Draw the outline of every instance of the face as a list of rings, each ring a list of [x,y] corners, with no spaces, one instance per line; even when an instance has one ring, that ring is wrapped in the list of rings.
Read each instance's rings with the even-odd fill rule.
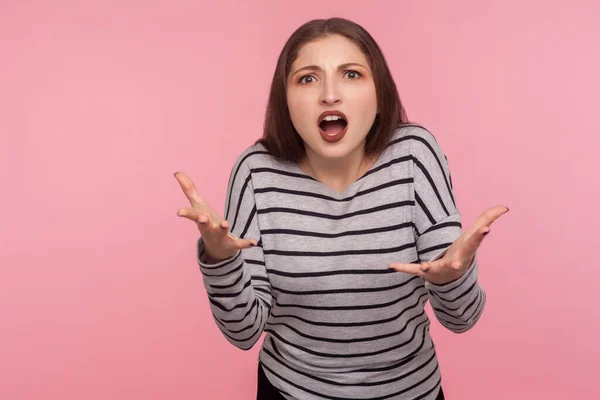
[[[304,45],[299,51],[297,59],[293,62],[287,82],[287,101],[292,123],[304,142],[308,155],[330,159],[342,159],[358,152],[363,152],[367,134],[375,119],[377,111],[376,90],[371,70],[365,57],[356,44],[341,35],[333,35]],[[346,118],[347,126],[341,121],[335,121],[319,123],[319,119],[324,111],[341,111]],[[336,135],[344,127],[345,133]]]

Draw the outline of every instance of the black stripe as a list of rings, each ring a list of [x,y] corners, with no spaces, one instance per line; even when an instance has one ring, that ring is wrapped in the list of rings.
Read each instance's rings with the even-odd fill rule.
[[[225,326],[221,326],[220,329],[223,334],[227,337],[236,342],[245,342],[249,340],[250,340],[256,336],[257,338],[261,336],[263,325],[263,315],[264,314],[260,313],[260,319],[256,330],[249,335],[248,337],[239,339],[234,337],[230,335]],[[241,348],[245,350],[251,348],[255,342],[254,340],[248,348],[240,347]],[[219,325],[220,321],[216,320]]]
[[[245,160],[252,156],[260,154],[271,154],[267,151],[254,151],[245,155],[239,162],[237,167],[230,180],[229,185],[229,191],[230,193],[232,189],[236,180],[239,170],[244,163]],[[225,214],[223,215],[229,215],[229,213],[231,202],[232,197],[230,194],[228,201],[228,203],[225,210]]]
[[[276,234],[284,234],[302,236],[310,237],[333,238],[337,238],[345,236],[362,235],[387,232],[407,228],[414,227],[414,223],[412,221],[391,226],[370,229],[346,231],[338,233],[328,233],[305,231],[290,229],[266,229],[261,231],[261,236]]]
[[[257,298],[255,298],[252,304],[252,305],[244,315],[239,319],[228,319],[216,318],[224,324],[235,323],[239,323],[244,321],[247,317],[253,310],[253,309],[259,305],[259,302]],[[244,305],[234,307],[230,310],[224,310],[228,312],[233,310],[236,308],[242,308],[248,305],[247,301],[246,303],[241,303]]]
[[[416,224],[413,223],[413,227],[417,238],[421,236],[421,235],[416,225]]]
[[[317,257],[326,257],[354,255],[384,254],[398,252],[411,248],[416,247],[416,243],[411,243],[400,246],[391,248],[373,249],[350,250],[326,252],[309,252],[286,250],[264,250],[264,255],[274,255],[300,257],[302,256]]]
[[[394,159],[391,160],[377,167],[370,170],[366,173],[360,178],[358,179],[362,179],[374,173],[386,168],[390,167],[391,165],[398,164],[402,162],[410,161],[413,157],[409,155],[408,156],[404,156]]]
[[[437,380],[433,387],[419,396],[418,396],[413,400],[419,400],[427,396],[432,393],[432,392],[437,390],[437,392],[439,396],[439,392],[441,389],[441,378]],[[439,363],[436,367],[436,370],[439,369]],[[436,400],[437,398],[438,396],[436,396]]]
[[[256,205],[254,205],[249,216],[245,226],[243,230],[239,236],[241,238],[245,238],[246,235],[250,227],[250,225],[257,212],[257,210]]]
[[[259,287],[254,287],[254,289],[255,291],[264,293],[270,296],[271,296],[271,291],[269,289],[258,286]]]
[[[228,266],[239,258],[239,257],[241,253],[238,253],[231,261],[222,265],[214,266],[210,265],[206,266],[207,265],[203,265],[200,267],[204,270],[217,270]],[[210,275],[206,274],[206,276],[223,276],[221,275]],[[204,254],[204,246],[202,246],[203,250],[202,254]]]
[[[237,205],[234,217],[233,219],[229,219],[228,215],[225,216],[228,221],[232,221],[231,227],[230,231],[234,232],[237,221],[237,218],[239,214],[240,209],[243,202],[243,198],[249,183],[251,179],[251,175],[248,175],[248,176],[244,182],[241,189],[240,188],[240,193],[237,198]]]
[[[372,270],[360,269],[338,270],[330,271],[306,272],[298,272],[298,273],[283,271],[272,269],[268,269],[268,273],[272,275],[276,275],[281,276],[298,278],[315,277],[333,276],[340,275],[371,275],[392,274],[397,272],[396,270],[388,268],[384,269],[376,269]]]
[[[444,309],[452,312],[455,312],[459,310],[461,306],[454,308],[448,306],[440,301],[437,297],[435,293],[436,292],[430,291],[431,296],[430,297],[430,301],[431,301],[433,305],[434,300],[435,301],[437,305],[438,305]]]
[[[347,400],[347,397],[337,397],[325,395],[322,393],[311,390],[303,387],[283,377],[265,364],[262,364],[264,368],[283,381],[305,392],[310,393],[319,397],[332,400]],[[392,396],[396,395],[401,394],[418,386],[428,381],[438,370],[439,366],[436,364],[436,368],[427,376],[420,381],[410,387],[394,393],[383,396],[377,397],[367,398],[363,400],[381,400],[388,399]],[[427,395],[439,387],[440,383],[439,379],[434,386],[434,388],[428,391],[422,395],[417,398],[419,399]]]
[[[245,259],[245,262],[248,264],[252,264],[264,266],[266,265],[264,261],[258,260],[249,259]]]
[[[227,285],[219,285],[209,284],[210,287],[214,289],[226,289],[231,288],[235,286],[242,280],[243,276],[243,274],[240,274],[238,278],[232,283]]]
[[[388,318],[376,320],[369,321],[355,322],[335,322],[313,321],[292,314],[288,314],[278,315],[273,312],[271,314],[272,317],[277,318],[288,318],[295,319],[308,324],[316,326],[339,327],[352,327],[365,326],[378,325],[388,323],[396,320],[400,318],[406,309],[404,309],[394,316]],[[416,302],[420,302],[422,298],[427,298],[427,293],[422,293]],[[419,288],[415,288],[411,294],[415,292]]]
[[[456,297],[452,299],[446,299],[442,297],[438,294],[434,292],[433,293],[437,299],[447,303],[452,303],[456,301],[469,294],[477,285],[477,281],[476,281],[462,293]]]
[[[345,202],[350,201],[358,197],[397,185],[413,183],[413,178],[406,178],[387,182],[374,187],[359,192],[352,196],[340,199],[318,193],[274,187],[256,188],[254,191],[255,194],[260,193],[271,193],[271,192],[297,195],[301,196],[317,198],[337,202]]]
[[[227,308],[218,302],[209,297],[209,302],[222,310],[226,312],[230,312],[236,309],[241,308],[245,308],[247,305],[248,307],[248,302],[240,303],[235,305],[231,308]]]
[[[401,343],[385,349],[363,353],[349,353],[339,354],[321,353],[288,341],[281,336],[276,332],[268,328],[264,331],[270,333],[280,340],[282,342],[310,354],[317,356],[329,358],[347,358],[368,357],[382,354],[399,349],[410,343],[415,339],[418,328],[422,325],[429,325],[429,320],[427,319],[422,321],[414,327],[412,336],[407,340]]]
[[[459,320],[463,320],[464,321],[462,317],[463,317],[468,310],[476,303],[474,302],[478,302],[477,306],[476,306],[475,310],[478,310],[477,309],[481,303],[482,296],[476,296],[463,311],[459,314],[451,314],[442,309],[436,307],[432,307],[436,313],[440,313]]]
[[[401,202],[391,203],[367,209],[361,210],[346,214],[338,215],[333,215],[318,213],[310,211],[293,209],[294,208],[278,207],[272,207],[258,210],[258,214],[278,213],[276,212],[284,213],[297,214],[317,217],[335,220],[339,220],[352,217],[358,215],[362,215],[399,207],[414,205],[414,201],[403,201]]]
[[[433,225],[430,227],[419,236],[421,236],[436,230],[448,227],[457,227],[461,229],[462,229],[462,225],[461,222],[457,221],[449,221],[451,222],[446,222]]]
[[[267,354],[278,363],[288,369],[296,373],[326,384],[338,386],[345,386],[366,387],[382,385],[400,381],[417,372],[425,367],[435,359],[435,355],[434,351],[431,356],[423,363],[415,368],[415,369],[404,374],[390,379],[380,381],[368,382],[364,382],[358,381],[354,383],[338,382],[316,376],[310,374],[295,368],[289,365],[283,361],[283,357],[276,348],[274,341],[270,341],[274,350],[278,356],[272,353],[268,348],[264,348],[265,353]]]
[[[272,285],[272,290],[287,294],[300,295],[313,295],[332,294],[355,293],[370,293],[391,290],[396,289],[407,284],[404,281],[403,283],[395,285],[383,287],[354,288],[340,289],[312,290],[314,291],[294,291],[283,289],[273,286]]]
[[[416,191],[414,193],[416,202],[428,218],[431,224],[433,225],[437,222],[433,217],[420,197]]]
[[[391,141],[386,145],[386,149],[395,145],[395,144],[403,142],[411,139],[413,135],[406,136],[406,135],[399,138],[395,139]],[[423,126],[415,124],[408,124],[401,126],[400,129],[410,127],[417,128],[421,128],[425,130],[426,130]]]
[[[458,328],[460,329],[468,327],[467,323],[463,321],[460,321],[460,323],[457,323],[451,322],[439,316],[437,316],[437,318],[441,324],[449,329],[452,329],[452,327]]]
[[[250,169],[251,173],[274,173],[274,174],[287,176],[304,179],[315,181],[317,181],[315,179],[307,175],[295,173],[283,170],[266,167],[261,167],[259,168],[254,168]]]
[[[251,284],[251,281],[248,280],[244,285],[241,290],[237,292],[227,293],[215,293],[207,292],[208,296],[214,299],[219,298],[230,298],[237,297],[243,293]]]
[[[275,342],[272,337],[273,336],[269,336],[269,340],[274,350],[279,356],[283,358],[282,354],[281,353],[278,349]],[[266,347],[265,350],[267,350]]]
[[[480,294],[481,298],[481,307],[477,306],[479,307],[475,313],[475,314],[472,315],[470,319],[472,319],[474,324],[482,315],[484,308],[485,310],[485,305],[484,305],[486,297],[485,296],[485,292],[483,292]]]
[[[447,216],[451,215],[450,214],[447,209],[442,199],[437,187],[434,182],[431,176],[423,164],[415,157],[413,157],[414,162],[421,171],[425,176],[429,182],[438,199],[439,202]]]
[[[380,372],[393,370],[403,366],[409,363],[413,362],[414,358],[417,357],[422,350],[425,344],[425,340],[428,329],[424,329],[420,338],[421,339],[420,343],[412,352],[405,356],[398,362],[389,366],[373,368],[361,368],[356,370],[348,371],[348,373],[359,373]],[[435,352],[435,347],[431,341],[431,345],[428,350]]]
[[[429,142],[425,139],[421,137],[417,136],[410,135],[405,137],[406,139],[415,140],[421,142],[426,145],[426,146],[430,151],[437,162],[440,169],[443,177],[446,184],[447,189],[451,199],[456,208],[456,205],[454,197],[453,192],[446,177],[445,169],[443,168],[442,164],[435,151]],[[431,132],[427,131],[436,141],[435,136]]]
[[[324,338],[311,335],[305,333],[284,322],[269,322],[269,326],[284,326],[296,333],[297,335],[316,341],[335,343],[348,343],[369,342],[387,338],[402,334],[407,328],[409,323],[413,320],[423,316],[425,313],[424,308],[420,313],[406,320],[404,325],[400,330],[380,335],[369,337],[346,339]],[[419,300],[418,302],[405,309],[401,312],[404,313],[413,309],[419,305],[423,306]],[[271,314],[272,318],[277,316]],[[426,297],[424,301],[428,301]]]
[[[413,291],[406,295],[400,297],[391,301],[384,303],[360,305],[346,306],[318,306],[295,304],[289,304],[279,303],[278,299],[276,302],[277,307],[282,308],[295,308],[315,310],[332,311],[355,310],[360,310],[380,308],[384,308],[399,303],[399,302],[412,296],[416,290],[424,288],[423,283],[421,285],[413,289]],[[417,276],[414,276],[402,284],[406,285],[410,283],[415,280],[419,280],[423,279]]]
[[[208,274],[203,271],[204,267],[201,267],[201,273],[206,276],[209,277],[221,277],[229,275],[240,270],[243,266],[244,265],[242,261],[239,266],[232,270],[222,274]]]
[[[477,297],[479,298],[476,306],[472,313],[469,317],[468,319],[474,321],[476,321],[479,317],[483,311],[484,307],[485,298],[485,294],[484,293],[480,293]],[[467,309],[469,308],[468,306]]]
[[[419,256],[434,251],[445,249],[449,248],[452,244],[453,243],[443,243],[431,247],[419,250]]]
[[[220,323],[223,327],[225,329],[230,333],[233,334],[237,334],[245,331],[250,329],[255,326],[256,320],[253,321],[248,325],[241,329],[237,330],[233,330],[225,326],[221,320],[217,319],[217,322]]]

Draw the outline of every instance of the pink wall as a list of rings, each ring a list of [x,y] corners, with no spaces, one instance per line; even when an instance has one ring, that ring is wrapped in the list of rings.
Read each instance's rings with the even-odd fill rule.
[[[598,249],[598,169],[600,68],[600,3],[592,1],[553,2],[543,1],[395,1],[383,2],[345,1],[260,2],[134,1],[105,2],[4,0],[0,4],[0,202],[0,397],[7,399],[253,399],[258,346],[245,353],[228,344],[213,322],[194,257],[196,227],[176,217],[176,209],[187,204],[172,175],[177,170],[187,171],[213,206],[222,212],[229,169],[236,156],[261,134],[262,119],[276,57],[289,34],[302,23],[317,17],[341,16],[357,21],[370,31],[384,50],[411,118],[433,130],[449,158],[460,208],[467,226],[489,205],[507,204],[512,211],[498,222],[480,252],[481,280],[488,294],[487,310],[475,329],[458,337],[433,324],[448,399],[599,399],[600,316],[596,302],[600,274],[594,250]]]

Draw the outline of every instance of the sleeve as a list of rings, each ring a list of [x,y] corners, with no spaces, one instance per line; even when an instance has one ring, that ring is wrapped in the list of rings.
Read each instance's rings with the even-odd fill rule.
[[[448,248],[462,233],[461,218],[456,203],[447,159],[433,135],[423,128],[416,128],[410,132],[415,205],[414,209],[415,239],[420,262],[437,260],[443,256]],[[462,333],[473,327],[482,314],[486,300],[485,293],[478,282],[477,254],[472,263],[463,276],[453,282],[438,285],[425,281],[425,285],[429,293],[429,299],[436,317],[443,326],[456,333]]]
[[[237,347],[246,350],[250,349],[257,341],[262,333],[269,315],[271,306],[271,290],[265,266],[250,169],[244,161],[247,157],[242,155],[235,164],[230,175],[225,206],[225,218],[230,223],[231,233],[238,237],[246,239],[256,239],[258,246],[239,251],[235,256],[212,265],[207,263],[202,237],[197,241],[197,258],[213,316],[219,328],[228,341]]]

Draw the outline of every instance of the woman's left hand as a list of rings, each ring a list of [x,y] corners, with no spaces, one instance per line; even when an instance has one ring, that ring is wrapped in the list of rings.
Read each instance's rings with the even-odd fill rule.
[[[446,251],[443,257],[429,263],[413,264],[393,263],[388,266],[401,272],[405,272],[422,277],[428,281],[435,284],[444,284],[455,280],[461,277],[469,268],[475,256],[475,253],[485,237],[490,231],[491,224],[502,215],[509,211],[507,207],[500,205],[491,208],[482,213],[470,229],[465,232],[457,239],[452,244]]]

